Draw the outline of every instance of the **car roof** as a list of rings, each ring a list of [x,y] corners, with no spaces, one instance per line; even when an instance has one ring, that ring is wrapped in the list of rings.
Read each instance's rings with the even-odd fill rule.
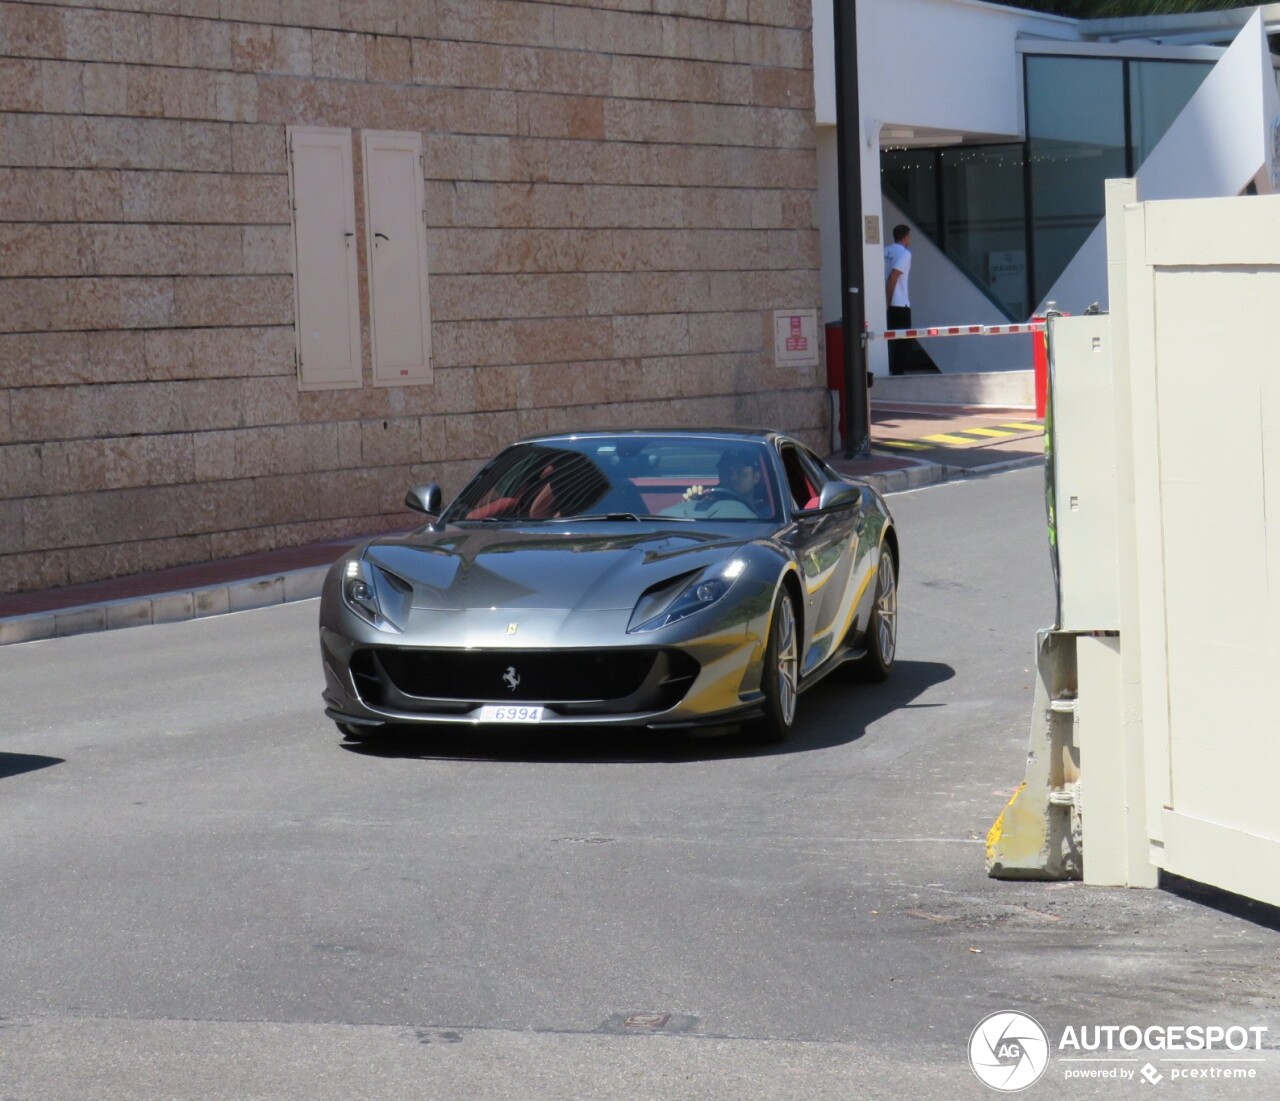
[[[603,439],[625,437],[666,437],[692,439],[707,439],[731,442],[765,443],[784,435],[776,430],[756,428],[718,428],[696,429],[655,427],[651,428],[608,429],[592,429],[526,437],[515,442],[522,443],[543,443],[587,439]]]

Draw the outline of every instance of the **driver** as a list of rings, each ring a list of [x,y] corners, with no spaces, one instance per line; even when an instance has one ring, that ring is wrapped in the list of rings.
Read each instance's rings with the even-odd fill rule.
[[[724,452],[717,466],[719,486],[730,491],[754,507],[759,506],[761,472],[758,464],[750,454],[742,450],[733,450]]]
[[[717,483],[711,487],[700,484],[691,485],[683,494],[684,501],[691,504],[699,513],[725,498],[738,501],[762,518],[770,515],[771,510],[758,457],[751,449],[733,448],[722,453],[717,464]]]

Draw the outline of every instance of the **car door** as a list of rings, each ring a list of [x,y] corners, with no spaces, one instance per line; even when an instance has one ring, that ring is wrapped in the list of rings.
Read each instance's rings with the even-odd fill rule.
[[[806,650],[802,660],[802,674],[817,668],[839,647],[854,617],[858,593],[859,539],[863,511],[860,497],[842,507],[816,512],[822,485],[833,478],[829,469],[809,451],[793,441],[783,441],[779,448],[794,524],[787,537],[799,564],[804,581],[806,605],[804,611]]]

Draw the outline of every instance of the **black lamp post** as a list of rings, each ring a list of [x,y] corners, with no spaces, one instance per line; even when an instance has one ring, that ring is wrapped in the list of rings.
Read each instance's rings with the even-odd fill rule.
[[[866,457],[870,454],[870,427],[864,335],[866,316],[862,233],[863,217],[861,178],[860,120],[858,86],[856,0],[834,0],[835,64],[841,279],[844,340],[844,386],[845,458]]]

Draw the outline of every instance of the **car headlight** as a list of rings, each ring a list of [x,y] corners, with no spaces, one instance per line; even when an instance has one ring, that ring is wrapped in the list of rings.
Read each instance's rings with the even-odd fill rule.
[[[358,616],[378,629],[396,633],[401,633],[401,627],[385,614],[377,577],[375,569],[362,560],[348,562],[343,575],[341,588],[344,602]]]
[[[642,632],[655,630],[669,625],[714,605],[724,598],[745,568],[745,561],[734,559],[727,563],[720,563],[689,575],[681,575],[645,592],[637,604],[628,627],[628,632]]]

